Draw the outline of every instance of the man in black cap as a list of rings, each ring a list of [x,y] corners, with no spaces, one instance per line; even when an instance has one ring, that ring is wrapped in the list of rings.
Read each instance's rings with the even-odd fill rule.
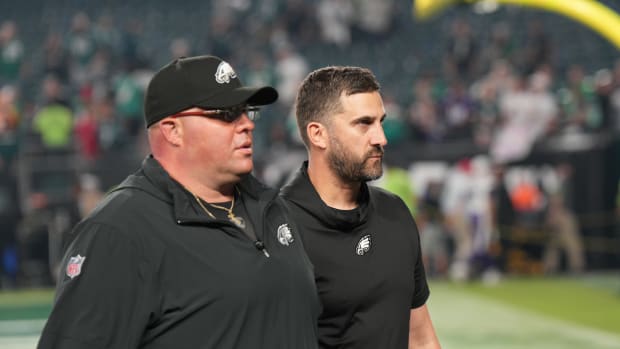
[[[264,187],[252,175],[252,134],[257,106],[274,103],[278,93],[271,87],[252,88],[243,86],[232,67],[217,57],[200,56],[177,59],[157,72],[148,86],[145,101],[145,115],[151,152],[137,172],[130,176],[107,196],[93,213],[75,228],[76,237],[66,252],[60,274],[54,307],[41,336],[38,348],[231,348],[300,349],[317,347],[316,328],[319,306],[311,265],[303,250],[297,229],[287,216],[277,192]]]

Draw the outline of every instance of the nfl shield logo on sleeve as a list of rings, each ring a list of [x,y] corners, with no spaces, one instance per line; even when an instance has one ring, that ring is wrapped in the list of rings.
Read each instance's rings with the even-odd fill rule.
[[[86,258],[82,256],[78,255],[74,257],[70,257],[69,261],[66,268],[66,275],[72,279],[79,275],[81,272],[82,266],[85,259]]]

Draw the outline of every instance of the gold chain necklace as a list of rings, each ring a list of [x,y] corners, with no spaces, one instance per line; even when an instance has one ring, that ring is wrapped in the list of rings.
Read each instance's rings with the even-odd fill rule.
[[[212,204],[207,202],[211,206],[215,208],[221,209],[227,212],[227,216],[230,221],[241,229],[245,229],[245,222],[242,217],[235,216],[233,210],[235,202],[235,195],[233,191],[233,196],[230,208]],[[199,205],[211,218],[216,219],[215,215],[208,210],[204,205],[199,197],[191,191],[185,188],[188,192],[192,194]],[[266,257],[270,257],[270,255],[265,248],[263,243],[259,240],[254,242],[255,246],[258,250],[262,251]]]
[[[227,212],[227,216],[229,220],[234,224],[240,228],[245,229],[246,225],[244,219],[235,215],[233,210],[235,203],[235,195],[233,191],[233,196],[230,208],[222,207],[224,206],[217,205],[207,202],[211,206],[222,210]],[[190,192],[194,197],[200,206],[211,218],[216,219],[216,218],[204,205],[201,200],[197,195],[190,191]]]

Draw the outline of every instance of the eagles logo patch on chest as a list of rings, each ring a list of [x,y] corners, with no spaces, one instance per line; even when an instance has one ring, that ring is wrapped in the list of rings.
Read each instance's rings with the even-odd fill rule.
[[[280,243],[281,244],[285,246],[289,246],[294,240],[290,229],[287,224],[283,224],[278,227],[277,232],[277,238]]]
[[[360,239],[356,247],[356,254],[362,256],[370,251],[371,245],[371,237],[368,233]]]

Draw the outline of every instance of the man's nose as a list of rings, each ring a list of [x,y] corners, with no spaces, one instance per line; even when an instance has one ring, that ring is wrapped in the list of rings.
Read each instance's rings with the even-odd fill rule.
[[[372,145],[378,145],[382,147],[386,145],[387,145],[388,142],[382,125],[379,125],[376,129],[376,130],[373,134],[371,140]]]
[[[255,123],[249,117],[247,113],[248,112],[245,112],[241,114],[241,116],[234,122],[238,125],[236,126],[251,131],[255,128]]]

